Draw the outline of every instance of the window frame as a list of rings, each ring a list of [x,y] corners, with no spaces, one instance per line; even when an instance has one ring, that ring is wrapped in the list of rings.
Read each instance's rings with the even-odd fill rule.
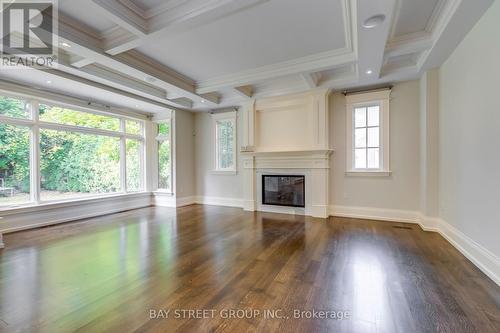
[[[85,200],[121,195],[142,193],[146,192],[145,147],[146,139],[145,132],[147,116],[142,117],[103,111],[90,106],[86,107],[66,101],[64,97],[59,98],[47,98],[27,93],[18,93],[0,88],[0,96],[24,100],[29,104],[29,118],[18,118],[0,115],[0,123],[28,127],[30,135],[30,201],[20,204],[0,206],[0,211],[6,211],[25,207]],[[41,192],[40,147],[40,129],[70,132],[119,138],[120,142],[120,191],[58,200],[42,200],[40,196]],[[76,111],[112,117],[119,119],[120,127],[118,131],[94,128],[75,125],[60,124],[39,119],[39,104],[70,109]],[[127,191],[126,142],[127,138],[139,141],[140,147],[140,189],[136,191]],[[138,121],[141,125],[141,135],[127,134],[125,126],[126,120]]]
[[[237,121],[237,111],[232,111],[228,112],[215,113],[211,114],[212,122],[212,144],[213,150],[212,154],[213,158],[213,167],[212,174],[218,174],[235,175],[237,172],[237,142],[238,138]],[[218,123],[222,121],[228,121],[232,123],[234,130],[232,146],[233,151],[232,166],[228,168],[219,168],[219,155],[218,132]]]
[[[173,195],[174,191],[174,173],[173,148],[174,150],[173,139],[174,123],[173,119],[172,112],[171,112],[170,116],[165,118],[153,120],[155,137],[155,145],[156,167],[155,192],[164,193]],[[170,166],[170,188],[168,189],[160,188],[159,185],[160,170],[159,159],[159,153],[160,143],[165,142],[163,141],[168,141],[170,144],[169,154]],[[166,123],[168,122],[170,126],[169,135],[163,135],[158,132],[158,125],[162,123]]]
[[[390,97],[391,89],[382,90],[362,93],[354,93],[346,96],[346,174],[351,175],[362,176],[366,175],[387,176],[391,174],[390,165],[390,121],[389,117]],[[369,107],[372,106],[379,106],[379,168],[356,168],[355,163],[355,115],[355,109],[362,107]],[[361,128],[369,128],[368,123],[367,126]]]

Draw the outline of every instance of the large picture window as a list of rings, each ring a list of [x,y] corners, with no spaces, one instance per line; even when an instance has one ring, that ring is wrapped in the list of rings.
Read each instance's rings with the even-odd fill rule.
[[[109,113],[59,105],[55,102],[48,103],[32,99],[25,99],[8,96],[0,96],[0,181],[0,208],[8,208],[26,204],[35,204],[96,196],[117,193],[137,192],[144,190],[144,122],[140,119],[130,118]]]
[[[30,202],[30,131],[28,127],[0,123],[0,207],[8,205],[16,205]]]

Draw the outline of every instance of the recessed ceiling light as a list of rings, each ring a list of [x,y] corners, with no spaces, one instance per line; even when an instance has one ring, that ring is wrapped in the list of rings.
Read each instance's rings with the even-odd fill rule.
[[[367,74],[369,75],[373,73],[373,71],[371,70],[367,70],[366,73]]]
[[[47,80],[46,82],[47,84],[51,84],[53,82],[51,80]]]
[[[63,47],[70,48],[71,46],[69,43],[63,42],[61,44]]]
[[[201,103],[205,103],[206,102],[203,98],[201,101]]]
[[[380,14],[372,16],[365,20],[362,26],[365,28],[370,29],[378,26],[384,22],[386,17],[386,16],[382,14]]]

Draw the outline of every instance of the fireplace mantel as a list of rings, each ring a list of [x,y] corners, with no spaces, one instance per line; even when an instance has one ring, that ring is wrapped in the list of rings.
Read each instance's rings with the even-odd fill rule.
[[[308,215],[315,217],[324,218],[328,218],[330,157],[334,150],[311,150],[308,151],[255,152],[242,154],[243,165],[244,197],[244,209],[248,211],[253,211],[257,210]],[[269,207],[263,206],[259,197],[261,180],[262,175],[275,173],[286,174],[304,175],[306,180],[306,205],[305,209],[293,209],[278,207]]]
[[[244,209],[250,211],[256,210],[295,214],[301,214],[324,218],[328,218],[330,158],[333,152],[329,145],[328,90],[319,89],[310,92],[251,101],[243,111],[243,137],[241,149],[243,171]],[[305,175],[306,203],[304,209],[291,209],[280,207],[263,205],[259,196],[262,174],[284,174]]]
[[[329,159],[334,150],[328,149],[324,149],[320,150],[294,151],[266,151],[247,153],[242,153],[243,161],[243,167],[246,169],[256,169],[263,168],[270,169],[274,168],[285,169],[309,169],[318,168],[320,169],[329,168]]]

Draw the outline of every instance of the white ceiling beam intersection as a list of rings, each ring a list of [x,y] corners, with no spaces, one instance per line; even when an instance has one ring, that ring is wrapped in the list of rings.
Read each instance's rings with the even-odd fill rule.
[[[109,19],[118,25],[126,30],[131,32],[136,35],[140,37],[145,37],[148,33],[148,22],[142,17],[129,8],[119,1],[113,0],[91,0],[98,6],[103,9],[102,13]]]
[[[321,73],[302,73],[301,76],[306,84],[308,88],[312,89],[317,88],[321,79]]]

